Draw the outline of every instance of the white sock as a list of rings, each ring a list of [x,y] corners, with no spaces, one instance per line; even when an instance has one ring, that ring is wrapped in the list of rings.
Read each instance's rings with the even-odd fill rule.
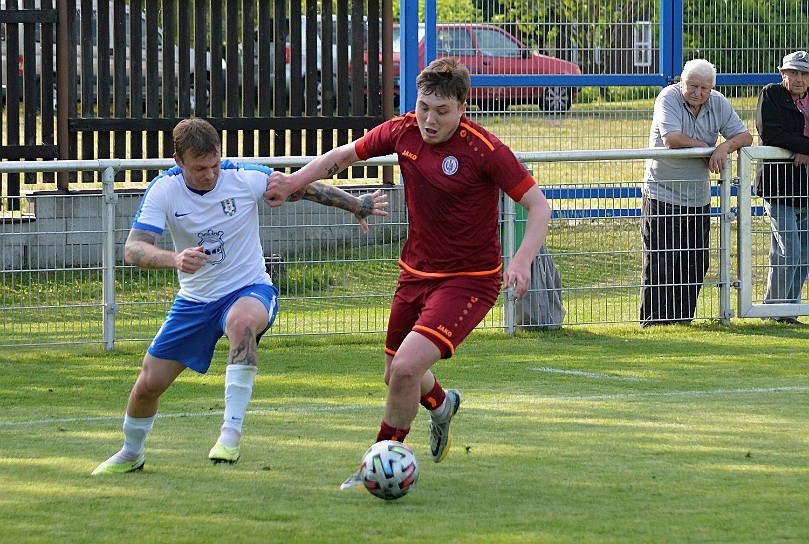
[[[235,429],[223,425],[221,428],[220,435],[218,441],[229,447],[237,447],[240,443],[241,433]]]
[[[438,408],[429,411],[432,419],[437,422],[441,422],[447,414],[449,409],[449,397],[445,396],[443,403]]]
[[[233,447],[238,445],[245,415],[252,393],[253,386],[257,372],[257,366],[251,365],[229,364],[226,369],[225,384],[225,405],[223,431],[219,439],[228,446]],[[226,432],[225,429],[239,433]]]
[[[145,448],[145,442],[148,435],[152,429],[157,415],[145,418],[135,418],[126,414],[123,421],[124,441],[122,449],[112,457],[117,462],[134,461],[142,454]]]

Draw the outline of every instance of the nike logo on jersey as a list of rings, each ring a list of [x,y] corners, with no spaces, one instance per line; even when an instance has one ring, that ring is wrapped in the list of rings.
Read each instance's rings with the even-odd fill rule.
[[[182,217],[188,215],[193,212],[182,213],[176,212],[174,213],[175,217]]]

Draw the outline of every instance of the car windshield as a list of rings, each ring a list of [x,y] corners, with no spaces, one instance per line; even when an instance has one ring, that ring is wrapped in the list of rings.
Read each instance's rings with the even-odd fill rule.
[[[338,40],[337,25],[337,19],[336,15],[332,15],[332,45],[337,44]],[[367,17],[363,17],[363,36],[362,40],[364,44],[368,44]],[[321,20],[318,16],[318,32],[322,37],[322,25]],[[381,46],[381,31],[382,23],[380,19],[379,24],[380,48]],[[351,18],[348,17],[349,30],[351,27]],[[348,40],[350,45],[351,38],[349,36]]]
[[[91,22],[91,33],[93,46],[97,48],[98,41],[97,16],[94,12]],[[142,12],[141,19],[141,43],[146,44],[147,36],[146,14]],[[127,15],[124,19],[125,23],[125,35],[124,40],[128,48],[130,44],[130,19],[128,15],[128,6],[127,9]],[[81,34],[81,25],[80,12],[76,11],[76,35],[78,38]],[[162,50],[162,29],[158,28],[157,35],[157,44],[158,50]],[[36,41],[39,42],[39,30],[41,25],[36,25]],[[55,44],[56,36],[56,28],[54,24],[54,35],[53,39]],[[3,29],[6,26],[2,25]]]
[[[475,36],[478,48],[483,56],[505,58],[520,58],[522,54],[522,50],[518,43],[502,32],[498,30],[487,28],[473,28],[472,31]]]
[[[468,56],[475,56],[476,52],[469,33],[466,28],[458,27],[448,27],[439,29],[437,33],[436,46],[438,55],[457,56],[461,57]]]

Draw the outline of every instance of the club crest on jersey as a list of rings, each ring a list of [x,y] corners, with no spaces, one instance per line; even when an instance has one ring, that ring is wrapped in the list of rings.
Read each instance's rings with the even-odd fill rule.
[[[223,231],[215,231],[209,229],[205,232],[198,234],[199,240],[199,245],[203,246],[204,252],[209,258],[206,263],[213,265],[221,262],[225,259],[224,243],[222,239]]]
[[[459,165],[457,157],[451,156],[447,156],[442,162],[442,171],[447,175],[452,175],[456,173],[458,169]]]
[[[228,216],[233,216],[236,212],[236,207],[235,200],[232,198],[221,201],[222,208],[224,213]]]

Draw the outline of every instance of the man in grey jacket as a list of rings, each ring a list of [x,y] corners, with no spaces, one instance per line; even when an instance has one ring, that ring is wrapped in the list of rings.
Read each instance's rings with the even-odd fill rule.
[[[641,228],[644,255],[640,315],[641,326],[689,323],[694,317],[698,297],[709,265],[708,256],[710,220],[710,173],[720,173],[729,154],[741,147],[752,145],[752,136],[726,98],[714,89],[716,78],[715,67],[704,59],[694,59],[685,64],[680,82],[664,88],[656,98],[650,136],[650,147],[683,148],[715,146],[720,134],[726,139],[717,146],[709,158],[648,159],[644,178]]]

